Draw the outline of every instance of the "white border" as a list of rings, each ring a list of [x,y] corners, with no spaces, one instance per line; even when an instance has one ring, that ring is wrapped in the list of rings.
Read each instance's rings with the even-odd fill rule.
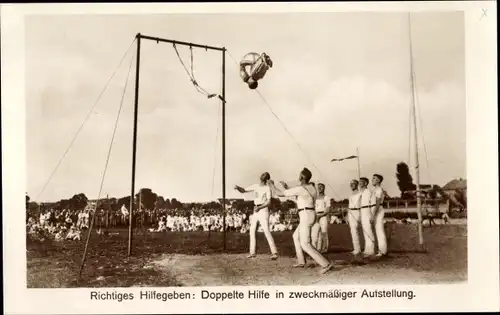
[[[455,311],[499,311],[499,260],[498,233],[499,229],[497,119],[496,2],[468,2],[312,3],[253,3],[211,4],[207,3],[181,4],[31,4],[1,5],[2,93],[2,134],[4,275],[5,312],[9,314],[155,313],[286,312],[308,312]],[[466,92],[467,114],[467,165],[468,193],[470,206],[468,235],[469,247],[469,276],[467,284],[414,286],[383,286],[387,288],[396,287],[415,290],[417,297],[411,301],[394,299],[346,300],[229,300],[224,302],[204,301],[198,298],[194,301],[144,302],[90,302],[88,289],[26,289],[26,269],[25,236],[24,225],[25,157],[24,64],[24,16],[28,14],[118,14],[246,12],[301,12],[360,11],[413,11],[464,10],[466,15]],[[210,291],[250,290],[250,287],[216,287]],[[194,292],[198,297],[202,288],[179,288],[175,291]],[[351,288],[360,290],[361,286],[334,286],[343,290]],[[117,291],[138,293],[139,289],[117,289]],[[282,291],[297,290],[299,287],[279,287]],[[483,8],[488,10],[488,16],[481,19]],[[266,287],[272,294],[278,287]]]

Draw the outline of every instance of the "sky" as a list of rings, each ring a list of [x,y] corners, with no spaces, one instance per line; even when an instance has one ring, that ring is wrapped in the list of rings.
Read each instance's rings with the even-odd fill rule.
[[[383,186],[391,196],[397,196],[396,163],[403,161],[414,167],[414,152],[410,134],[410,108],[412,101],[408,13],[351,12],[346,13],[87,15],[30,16],[25,19],[27,146],[27,194],[37,201],[54,201],[83,192],[90,198],[97,198],[98,194],[119,197],[130,195],[132,152],[135,60],[136,45],[131,46],[135,33],[227,48],[226,69],[226,197],[232,198],[242,197],[231,188],[236,184],[246,186],[257,182],[260,174],[267,170],[274,180],[296,180],[301,169],[306,166],[313,172],[313,181],[327,183],[326,194],[336,199],[344,199],[349,193],[349,180],[358,176],[356,159],[330,164],[331,159],[355,154],[359,147],[361,175],[371,178],[373,172],[384,175]],[[143,40],[141,44],[136,189],[146,187],[165,197],[186,201],[207,201],[222,197],[221,152],[221,103],[215,99],[208,99],[195,90],[177,57],[172,45]],[[464,16],[462,12],[423,12],[411,14],[411,33],[416,92],[421,183],[443,185],[452,179],[466,176]],[[275,63],[259,84],[259,90],[278,118],[274,116],[264,101],[240,80],[237,62],[248,52],[266,52]],[[194,72],[198,83],[209,92],[221,93],[222,53],[193,48]],[[96,107],[44,190],[42,189],[128,48],[128,53]],[[123,91],[123,103],[102,188],[101,182]],[[186,65],[190,67],[189,47],[178,46],[179,52]]]

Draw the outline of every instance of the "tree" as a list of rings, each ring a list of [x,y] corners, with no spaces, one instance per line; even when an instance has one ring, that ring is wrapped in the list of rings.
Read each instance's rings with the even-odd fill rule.
[[[456,191],[456,196],[457,200],[461,203],[462,206],[461,211],[467,208],[467,193],[466,189],[460,189]]]
[[[161,196],[157,196],[154,207],[155,210],[164,209],[165,207],[165,199]]]
[[[117,204],[118,208],[121,208],[123,205],[128,209],[130,205],[130,196],[125,196],[127,197],[123,197],[119,199],[118,198]]]
[[[212,201],[207,205],[209,206],[208,209],[212,209],[221,210],[222,208],[222,204],[218,202],[214,201]]]
[[[189,211],[194,208],[198,208],[198,204],[193,202],[187,202],[189,203],[184,203],[183,205],[183,209],[187,211]]]
[[[26,205],[26,210],[28,210],[29,206],[30,198],[26,193],[25,201]]]
[[[397,164],[397,170],[396,174],[397,180],[397,185],[401,192],[401,198],[403,199],[407,199],[410,197],[407,192],[416,189],[416,185],[414,184],[413,183],[413,179],[409,171],[409,168],[407,164],[403,162],[401,162]]]
[[[62,204],[60,205],[64,208],[68,207],[73,210],[80,210],[84,209],[87,204],[88,200],[88,199],[85,194],[81,193],[80,194],[76,194],[70,199],[68,201],[66,206]]]
[[[142,188],[136,196],[137,200],[139,200],[139,196],[143,207],[143,209],[150,209],[148,210],[154,209],[155,203],[157,199],[157,194],[154,193],[151,189],[147,188]]]
[[[171,208],[174,209],[182,209],[183,206],[184,205],[175,198],[172,198],[171,203]]]
[[[112,212],[116,211],[118,209],[117,204],[118,200],[116,198],[112,197],[107,200],[109,205],[109,210]]]
[[[27,202],[26,215],[26,222],[28,222],[29,218],[32,217],[36,218],[36,217],[40,215],[39,206],[36,202]]]
[[[428,192],[428,197],[431,199],[437,199],[438,195],[438,192],[437,185],[433,185],[431,190]]]
[[[59,210],[69,209],[72,208],[72,200],[70,199],[62,199],[56,203],[55,208]]]
[[[172,209],[172,205],[170,199],[166,198],[168,199],[165,199],[164,208],[167,209]]]

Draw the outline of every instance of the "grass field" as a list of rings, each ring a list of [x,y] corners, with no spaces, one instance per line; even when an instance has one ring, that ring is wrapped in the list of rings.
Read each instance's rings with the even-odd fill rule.
[[[115,230],[113,235],[92,235],[86,265],[79,281],[78,272],[85,241],[44,242],[40,243],[27,241],[27,287],[33,288],[92,287],[168,286],[267,285],[291,285],[359,283],[447,283],[467,280],[467,225],[443,225],[424,228],[425,252],[419,249],[416,225],[386,224],[390,255],[382,260],[361,260],[353,258],[348,225],[332,225],[330,231],[330,251],[325,255],[337,265],[334,271],[322,276],[317,275],[318,266],[299,270],[291,268],[295,255],[291,232],[272,233],[280,253],[280,258],[276,261],[269,260],[269,249],[263,233],[257,233],[258,257],[249,261],[246,257],[249,239],[248,235],[235,232],[227,233],[227,248],[223,253],[223,233],[196,232],[136,233],[134,240],[133,257],[127,258],[127,230]]]

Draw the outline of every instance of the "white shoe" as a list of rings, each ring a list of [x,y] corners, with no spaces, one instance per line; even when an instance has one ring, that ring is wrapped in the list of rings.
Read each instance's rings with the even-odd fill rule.
[[[331,263],[329,263],[328,266],[325,267],[320,270],[320,274],[324,274],[328,272],[333,268],[333,264]]]
[[[359,255],[361,252],[359,251],[352,251],[351,254],[355,256]]]

